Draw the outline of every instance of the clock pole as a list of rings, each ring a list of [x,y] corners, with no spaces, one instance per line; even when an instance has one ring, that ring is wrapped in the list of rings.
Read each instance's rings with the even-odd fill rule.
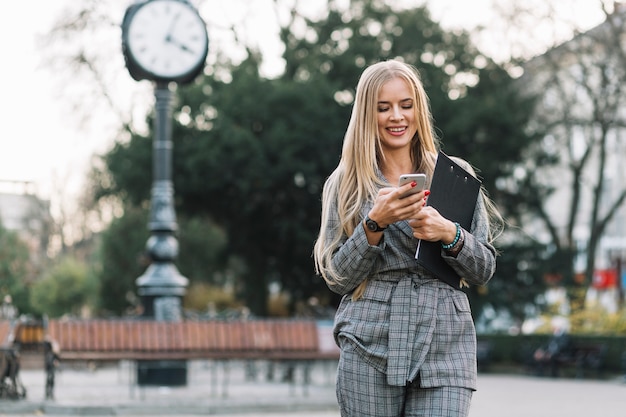
[[[178,256],[178,242],[175,236],[177,225],[174,204],[174,190],[172,177],[172,92],[169,87],[173,83],[180,85],[192,82],[203,71],[208,51],[208,37],[205,24],[198,12],[188,0],[141,0],[134,3],[127,9],[122,22],[122,50],[129,73],[134,80],[153,80],[155,87],[155,119],[153,149],[153,180],[151,192],[151,206],[149,224],[150,235],[146,247],[151,263],[143,275],[135,280],[142,301],[144,317],[162,321],[183,321],[182,302],[189,280],[181,275],[173,262]],[[187,385],[187,364],[185,360],[139,360],[137,364],[137,385]]]
[[[143,300],[144,316],[164,321],[182,321],[182,298],[185,293],[188,282],[187,278],[181,275],[173,262],[178,255],[178,242],[174,234],[177,230],[177,224],[173,200],[174,190],[172,179],[172,134],[171,113],[172,93],[167,82],[157,81],[155,89],[155,108],[156,112],[155,125],[155,137],[153,143],[153,181],[151,193],[151,207],[149,223],[150,235],[146,247],[151,263],[145,273],[137,279],[138,293]]]
[[[151,205],[149,223],[150,236],[147,242],[146,247],[151,262],[145,273],[136,280],[139,295],[142,300],[144,317],[162,321],[183,321],[182,300],[189,280],[181,275],[173,262],[178,254],[178,242],[174,234],[178,230],[173,200],[174,190],[172,179],[172,135],[171,112],[172,94],[167,81],[157,81],[155,85],[155,120],[153,146],[153,180],[151,192]],[[185,360],[143,360],[137,362],[137,380],[139,385],[179,386],[187,384],[187,364]]]

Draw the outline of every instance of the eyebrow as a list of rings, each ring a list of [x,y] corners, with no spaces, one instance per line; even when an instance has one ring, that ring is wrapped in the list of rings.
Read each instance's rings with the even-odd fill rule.
[[[413,99],[411,98],[407,98],[400,100],[400,103],[408,102],[409,101],[413,101]],[[391,102],[387,101],[378,101],[378,104],[388,104]]]

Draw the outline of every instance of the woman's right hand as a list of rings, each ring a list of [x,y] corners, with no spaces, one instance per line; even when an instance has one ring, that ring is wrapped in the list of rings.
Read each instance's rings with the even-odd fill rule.
[[[399,187],[386,187],[379,190],[376,199],[372,208],[368,214],[369,217],[377,222],[379,226],[385,228],[389,225],[398,221],[414,218],[424,206],[426,202],[426,197],[430,194],[430,190],[423,190],[420,192],[401,198],[401,196],[410,191],[417,184],[413,183],[409,183]]]

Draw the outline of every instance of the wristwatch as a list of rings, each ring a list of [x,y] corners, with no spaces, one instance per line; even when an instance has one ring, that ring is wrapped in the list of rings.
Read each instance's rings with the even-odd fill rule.
[[[387,228],[380,227],[377,222],[366,216],[365,221],[366,226],[370,231],[375,232],[380,232],[385,230]]]

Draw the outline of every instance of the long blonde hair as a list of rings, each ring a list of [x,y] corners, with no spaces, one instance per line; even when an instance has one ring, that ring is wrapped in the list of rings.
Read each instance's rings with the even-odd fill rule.
[[[381,186],[389,185],[379,176],[381,160],[385,159],[378,134],[377,113],[379,93],[384,84],[393,79],[399,78],[405,81],[412,89],[417,130],[411,144],[411,156],[415,171],[430,173],[434,170],[435,156],[438,150],[438,142],[434,133],[429,101],[417,71],[414,67],[399,61],[391,60],[374,64],[365,69],[358,82],[355,99],[348,127],[344,137],[341,159],[337,167],[326,181],[322,195],[322,211],[320,232],[314,248],[315,270],[331,285],[343,279],[332,266],[332,256],[345,238],[352,235],[356,227],[362,220],[361,209],[368,200],[373,200]],[[330,210],[337,211],[341,227],[329,228]]]

